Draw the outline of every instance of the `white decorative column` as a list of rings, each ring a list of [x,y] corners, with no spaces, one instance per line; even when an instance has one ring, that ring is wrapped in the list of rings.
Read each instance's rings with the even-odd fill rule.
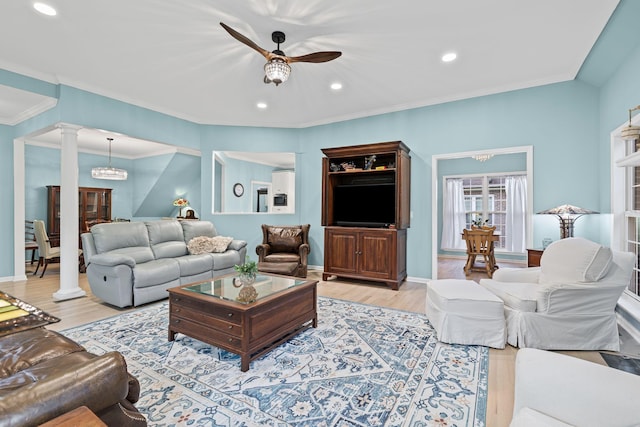
[[[14,281],[23,280],[27,280],[25,272],[25,255],[24,244],[22,241],[25,231],[24,221],[25,217],[25,179],[24,140],[20,139],[14,139],[14,204],[13,202],[14,213]]]
[[[78,163],[78,150],[77,139],[78,131],[81,127],[66,124],[62,124],[58,126],[62,130],[61,159],[60,206],[60,246],[61,250],[60,265],[60,289],[52,295],[55,300],[65,300],[85,296],[86,292],[79,287],[79,276],[78,250],[79,236]]]

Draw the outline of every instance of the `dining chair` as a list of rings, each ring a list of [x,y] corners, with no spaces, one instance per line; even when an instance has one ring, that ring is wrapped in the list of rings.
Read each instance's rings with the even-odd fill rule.
[[[40,278],[42,278],[46,271],[48,264],[53,261],[60,258],[60,247],[52,247],[48,236],[46,230],[44,222],[41,220],[34,220],[33,222],[36,241],[38,245],[39,259],[34,275],[36,275],[40,266],[43,265],[43,269]],[[78,249],[78,257],[82,257],[82,250]]]
[[[470,275],[471,271],[483,271],[487,273],[488,277],[492,277],[494,271],[498,268],[496,264],[494,250],[494,242],[495,238],[494,233],[496,227],[483,227],[479,228],[473,227],[471,230],[463,229],[463,238],[466,242],[467,248],[467,261],[464,267],[465,275]],[[478,256],[482,257],[483,266],[476,266],[475,263]]]
[[[34,263],[36,250],[38,250],[38,245],[36,241],[34,228],[33,221],[29,220],[25,220],[25,251],[31,251],[31,259],[30,264],[32,265]]]

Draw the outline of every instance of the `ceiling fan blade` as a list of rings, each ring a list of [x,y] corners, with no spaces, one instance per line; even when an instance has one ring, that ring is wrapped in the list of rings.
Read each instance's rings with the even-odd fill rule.
[[[305,55],[293,57],[287,57],[287,62],[291,63],[298,62],[321,63],[330,61],[340,57],[342,53],[338,51],[326,51],[324,52],[317,52]]]
[[[268,51],[262,48],[248,38],[220,21],[220,25],[233,37],[237,40],[246,45],[250,47],[258,52],[268,59],[271,57],[271,52]]]

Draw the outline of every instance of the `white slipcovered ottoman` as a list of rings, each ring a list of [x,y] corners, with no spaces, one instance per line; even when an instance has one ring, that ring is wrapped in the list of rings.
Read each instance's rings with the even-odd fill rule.
[[[426,314],[431,324],[436,329],[438,340],[454,344],[475,345],[481,345],[496,348],[504,348],[506,339],[506,332],[503,301],[492,293],[471,280],[446,279],[430,281],[427,285]]]

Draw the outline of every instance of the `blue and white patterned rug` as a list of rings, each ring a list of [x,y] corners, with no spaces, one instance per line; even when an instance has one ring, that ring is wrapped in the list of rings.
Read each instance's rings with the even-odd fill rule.
[[[125,355],[130,372],[141,382],[141,397],[136,406],[147,418],[150,426],[354,426],[484,426],[486,413],[488,352],[486,347],[449,345],[438,342],[433,329],[424,315],[320,297],[318,301],[319,325],[306,331],[251,363],[249,372],[241,373],[239,356],[179,334],[174,342],[167,342],[168,306],[166,302],[62,332],[98,355],[115,349]]]

